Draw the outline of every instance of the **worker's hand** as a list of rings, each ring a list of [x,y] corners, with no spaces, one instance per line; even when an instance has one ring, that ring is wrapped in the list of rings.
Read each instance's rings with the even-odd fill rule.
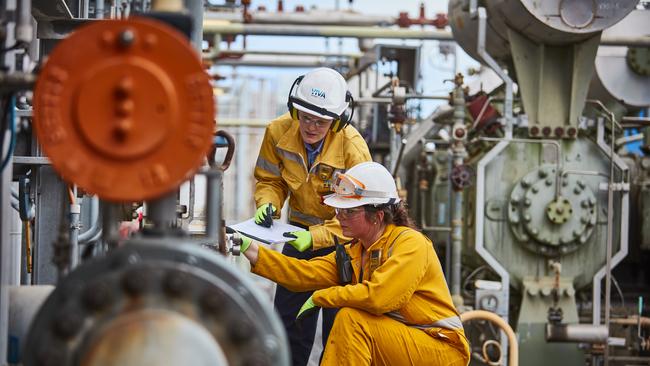
[[[232,239],[232,246],[229,251],[235,256],[244,255],[251,245],[252,239],[240,233],[236,233]]]
[[[234,245],[230,250],[232,254],[237,256],[241,255],[247,258],[253,267],[257,263],[259,252],[259,244],[255,240],[240,233],[238,233],[241,243],[238,247]]]
[[[305,230],[289,232],[282,233],[284,237],[293,238],[293,240],[287,242],[291,245],[296,249],[301,252],[303,252],[308,249],[312,247],[312,237],[310,232]]]
[[[278,211],[271,203],[267,203],[260,206],[257,210],[254,217],[255,223],[264,227],[268,228],[272,226],[273,220],[273,215]]]
[[[252,241],[252,239],[244,235],[241,235],[240,233],[240,235],[242,242],[241,246],[240,247],[240,253],[243,255],[250,246]]]
[[[307,301],[303,304],[298,313],[296,319],[299,320],[313,313],[318,311],[320,308],[314,304],[313,300],[313,296],[310,296]]]

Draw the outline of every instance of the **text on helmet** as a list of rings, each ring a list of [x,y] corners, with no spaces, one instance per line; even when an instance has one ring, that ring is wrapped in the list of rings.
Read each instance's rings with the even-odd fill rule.
[[[312,88],[311,91],[311,95],[315,97],[319,97],[323,99],[327,98],[326,97],[325,93],[323,90],[316,88]]]

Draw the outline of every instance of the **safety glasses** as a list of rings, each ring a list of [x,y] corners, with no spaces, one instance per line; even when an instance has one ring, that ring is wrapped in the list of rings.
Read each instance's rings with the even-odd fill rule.
[[[364,184],[353,177],[352,177],[343,173],[334,173],[332,187],[337,196],[347,198],[359,198],[363,197],[380,198],[389,198],[389,196],[386,192],[367,190]]]
[[[329,128],[332,122],[331,120],[320,119],[316,117],[312,117],[300,111],[298,114],[299,120],[302,123],[306,125],[313,125],[317,128],[320,129]]]
[[[338,217],[345,218],[349,218],[360,212],[366,211],[364,206],[358,206],[360,207],[346,208],[335,208],[335,212]]]

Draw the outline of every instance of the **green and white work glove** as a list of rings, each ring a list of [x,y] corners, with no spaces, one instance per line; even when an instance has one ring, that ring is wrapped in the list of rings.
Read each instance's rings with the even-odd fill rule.
[[[256,211],[254,218],[255,223],[261,226],[268,228],[272,226],[273,220],[273,215],[278,211],[271,203],[267,203],[260,206]]]
[[[252,239],[246,236],[239,233],[239,239],[241,240],[241,244],[237,245],[233,245],[233,247],[231,247],[230,252],[234,255],[243,255],[250,246],[252,241]]]
[[[317,311],[321,308],[314,304],[313,300],[313,296],[310,296],[307,301],[303,304],[298,313],[296,317],[296,320],[300,320],[309,315]]]
[[[286,242],[291,245],[300,252],[303,252],[312,247],[312,238],[311,233],[307,230],[300,230],[302,231],[285,232],[282,236],[289,238],[293,238],[293,240]]]

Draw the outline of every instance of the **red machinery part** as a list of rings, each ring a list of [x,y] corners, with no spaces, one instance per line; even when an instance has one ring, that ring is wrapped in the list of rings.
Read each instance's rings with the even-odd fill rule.
[[[62,178],[103,199],[111,201],[139,201],[158,197],[176,188],[199,168],[211,146],[214,129],[214,100],[211,85],[198,56],[185,37],[164,23],[144,18],[131,18],[127,20],[107,20],[83,26],[57,45],[48,58],[36,85],[34,101],[34,122],[36,134],[43,149]]]

